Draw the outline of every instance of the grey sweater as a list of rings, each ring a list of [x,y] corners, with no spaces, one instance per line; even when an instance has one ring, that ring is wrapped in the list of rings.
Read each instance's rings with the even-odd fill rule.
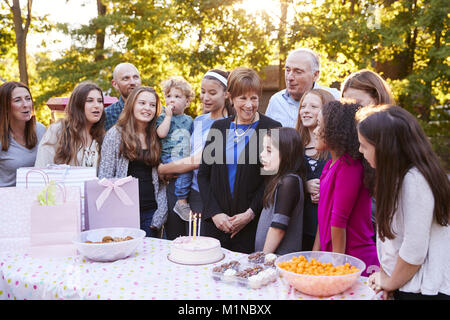
[[[32,149],[28,149],[16,142],[12,136],[10,135],[9,139],[10,143],[7,151],[2,151],[2,145],[0,141],[0,187],[12,187],[16,185],[16,172],[18,168],[25,167],[33,167],[36,159],[36,155],[38,151],[38,146],[46,130],[45,126],[38,122],[36,122],[36,126],[37,144]]]
[[[119,153],[121,141],[121,135],[117,126],[113,126],[106,134],[101,149],[101,158],[98,176],[99,179],[106,178],[122,178],[127,176],[128,170],[129,160],[123,156],[119,156]],[[157,167],[152,167],[152,180],[155,192],[155,197],[158,207],[153,217],[152,226],[160,229],[167,219],[168,210],[167,205],[166,186],[159,182]]]

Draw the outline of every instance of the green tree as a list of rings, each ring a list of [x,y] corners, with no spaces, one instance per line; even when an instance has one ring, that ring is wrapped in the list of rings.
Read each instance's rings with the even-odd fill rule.
[[[111,83],[112,71],[115,65],[123,61],[135,64],[140,71],[143,84],[154,86],[157,90],[161,81],[172,75],[181,75],[191,82],[198,94],[201,75],[210,68],[219,67],[230,69],[239,65],[249,65],[259,70],[268,63],[272,50],[265,36],[267,29],[257,23],[256,18],[247,16],[245,11],[234,9],[233,4],[238,1],[179,1],[158,0],[150,1],[142,0],[132,1],[117,0],[102,2],[103,6],[99,6],[98,16],[79,28],[73,29],[66,25],[58,25],[59,29],[70,35],[76,44],[64,53],[63,57],[40,66],[42,78],[52,79],[53,87],[39,98],[41,102],[53,96],[68,94],[79,81],[92,80],[98,83],[105,91],[112,90]],[[200,113],[196,99],[189,111],[193,115]]]
[[[379,73],[390,83],[398,104],[412,112],[420,119],[427,134],[433,138],[435,150],[442,150],[442,142],[446,153],[440,153],[444,161],[450,166],[448,154],[450,121],[448,112],[450,77],[449,59],[450,53],[448,26],[450,2],[442,0],[403,0],[377,1],[373,0],[351,1],[324,1],[309,1],[310,9],[296,14],[296,23],[292,27],[290,36],[291,42],[298,44],[308,44],[320,52],[325,59],[325,64],[333,64],[331,73],[322,71],[322,75],[329,81],[330,75],[339,83],[350,73],[363,68],[369,68]],[[299,7],[300,1],[294,1]]]
[[[12,0],[12,3],[8,0],[4,0],[4,1],[11,11],[12,15],[14,29],[16,44],[19,69],[20,77],[20,81],[28,86],[28,76],[26,46],[26,41],[32,18],[32,0],[27,0],[27,7],[25,19],[22,15],[22,10],[19,0]]]

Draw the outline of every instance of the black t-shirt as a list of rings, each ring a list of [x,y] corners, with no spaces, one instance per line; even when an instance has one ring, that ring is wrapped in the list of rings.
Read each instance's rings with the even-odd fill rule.
[[[141,160],[137,160],[133,161],[129,161],[128,170],[127,174],[132,176],[138,179],[139,183],[139,192],[140,210],[141,212],[152,209],[157,209],[157,203],[155,197],[155,193],[154,186],[152,180],[152,167]]]
[[[318,204],[311,202],[310,194],[308,192],[305,197],[304,221],[303,226],[303,233],[312,237],[315,237],[317,229],[318,221],[317,213],[318,211]],[[323,168],[328,160],[330,158],[323,160],[318,160],[308,156],[304,154],[305,160],[307,163],[307,180],[316,179],[320,179]]]

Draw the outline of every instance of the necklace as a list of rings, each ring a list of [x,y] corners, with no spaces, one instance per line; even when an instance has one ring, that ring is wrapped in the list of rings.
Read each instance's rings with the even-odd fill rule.
[[[252,126],[254,120],[256,116],[256,113],[255,115],[245,131],[240,134],[237,131],[237,117],[236,120],[234,122],[235,126],[234,127],[234,132],[235,136],[233,140],[236,143],[238,143],[243,136],[249,131]]]
[[[250,129],[252,126],[252,124],[249,124],[247,129],[243,132],[240,135],[237,131],[237,125],[235,122],[234,133],[235,133],[234,142],[237,143],[240,141],[241,137],[245,135]]]

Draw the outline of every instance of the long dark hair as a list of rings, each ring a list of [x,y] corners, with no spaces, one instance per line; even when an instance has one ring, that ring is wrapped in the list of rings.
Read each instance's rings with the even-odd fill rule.
[[[89,93],[93,90],[99,91],[104,102],[103,92],[97,84],[90,82],[81,82],[74,90],[70,96],[69,101],[66,107],[66,118],[60,120],[61,122],[61,131],[57,141],[54,162],[57,164],[63,164],[76,163],[77,155],[79,148],[83,146],[83,140],[81,135],[86,126],[85,104]],[[104,109],[102,115],[98,122],[93,124],[89,132],[89,133],[94,141],[95,139],[99,146],[99,154],[105,133],[104,124],[106,118]]]
[[[224,109],[222,111],[222,115],[225,116],[224,111],[226,110],[228,116],[234,115],[235,111],[229,99],[225,99]],[[227,86],[216,78],[212,76],[207,75],[202,78],[204,79],[213,80],[216,82],[223,88],[224,92],[228,91],[227,90]],[[212,69],[207,72],[213,72],[218,74],[222,76],[227,80],[231,72],[227,72],[219,69]]]
[[[300,134],[294,128],[284,127],[279,127],[281,128],[268,129],[266,136],[271,138],[273,145],[279,150],[280,160],[280,165],[276,174],[267,176],[266,186],[263,198],[263,204],[265,208],[269,207],[274,201],[275,190],[285,176],[290,173],[297,174],[302,180],[304,193],[306,193],[306,175],[307,169],[304,157],[304,150]]]
[[[448,226],[450,207],[450,183],[444,169],[436,155],[433,151],[430,142],[416,119],[407,111],[401,107],[389,105],[374,107],[366,107],[357,112],[356,118],[359,132],[375,149],[376,176],[375,183],[376,215],[378,233],[381,239],[394,239],[394,233],[391,226],[394,214],[398,207],[398,201],[401,194],[402,183],[406,174],[411,168],[416,167],[426,179],[434,197],[434,217],[437,223],[443,226]]]
[[[12,93],[15,88],[21,87],[26,89],[30,95],[32,101],[32,96],[30,90],[26,85],[19,82],[13,81],[8,81],[0,86],[0,140],[2,147],[2,151],[7,151],[9,148],[10,123],[11,119],[11,111]],[[34,112],[30,120],[26,122],[24,135],[25,135],[26,148],[31,149],[37,144],[36,125],[36,121]]]
[[[156,121],[158,116],[161,112],[161,104],[160,99],[154,88],[150,87],[142,86],[133,89],[128,97],[123,110],[119,118],[116,126],[120,129],[121,136],[120,155],[131,161],[142,159],[147,164],[153,167],[158,165],[160,161],[161,144],[156,132]],[[148,92],[154,95],[156,99],[156,111],[154,117],[147,125],[145,130],[146,136],[147,151],[144,154],[144,152],[139,139],[136,133],[136,121],[134,115],[134,108],[138,96],[143,92]]]

